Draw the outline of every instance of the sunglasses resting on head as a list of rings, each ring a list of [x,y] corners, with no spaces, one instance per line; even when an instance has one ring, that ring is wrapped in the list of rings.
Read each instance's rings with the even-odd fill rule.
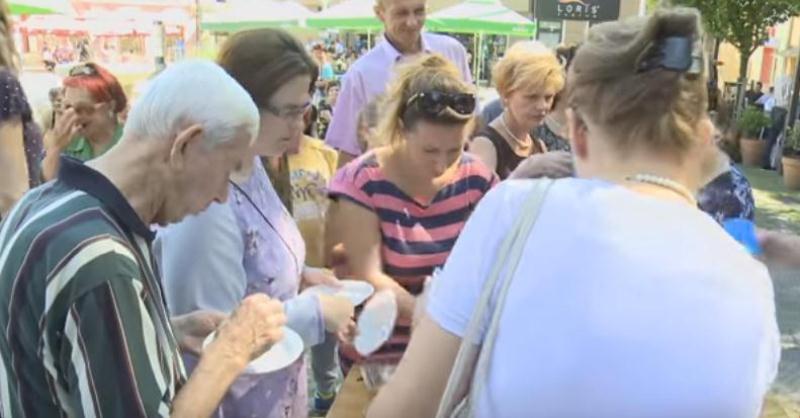
[[[433,117],[439,116],[444,110],[449,109],[462,116],[471,116],[475,110],[477,101],[475,95],[470,93],[447,93],[436,90],[415,93],[406,103],[407,108],[414,106],[422,113],[428,116]]]

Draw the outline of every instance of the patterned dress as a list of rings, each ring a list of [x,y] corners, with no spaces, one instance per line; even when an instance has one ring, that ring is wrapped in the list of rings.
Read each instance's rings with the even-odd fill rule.
[[[23,125],[23,139],[29,178],[29,187],[35,187],[41,183],[41,160],[43,156],[42,135],[40,129],[33,120],[31,109],[24,92],[17,77],[11,72],[5,69],[0,69],[0,124],[14,118],[20,118]]]
[[[299,334],[307,347],[323,342],[325,330],[318,299],[312,294],[297,295],[306,254],[303,240],[293,219],[281,202],[259,160],[254,158],[253,172],[246,181],[229,189],[229,198],[226,204],[214,204],[205,211],[159,232],[159,245],[168,303],[174,316],[200,309],[212,309],[230,313],[248,294],[263,293],[283,302],[287,317],[287,326]],[[307,416],[307,381],[304,360],[302,355],[295,363],[284,369],[268,374],[242,374],[232,385],[215,416],[221,418],[297,418]],[[188,370],[193,370],[198,360],[187,353],[184,358]]]
[[[246,294],[264,293],[283,302],[298,295],[299,281],[305,261],[305,246],[295,222],[281,202],[270,182],[261,163],[257,158],[251,177],[239,189],[232,187],[229,198],[240,229],[244,234],[244,266],[247,277]],[[264,376],[254,375],[242,375],[234,385],[220,408],[219,418],[236,417],[262,417],[266,418],[291,417],[303,417],[307,415],[307,383],[305,362],[303,356],[288,368]],[[251,203],[247,196],[257,205],[258,209]]]
[[[712,216],[719,224],[726,220],[739,218],[754,221],[755,215],[755,203],[750,183],[744,175],[735,165],[731,164],[730,169],[717,177],[702,189],[697,196],[700,209]]]

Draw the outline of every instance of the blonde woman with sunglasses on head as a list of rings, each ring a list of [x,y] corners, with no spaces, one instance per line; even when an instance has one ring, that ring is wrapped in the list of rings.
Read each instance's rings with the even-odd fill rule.
[[[373,402],[367,417],[448,417],[462,392],[455,383],[471,381],[454,378],[462,371],[477,373],[471,383],[469,415],[477,418],[558,417],[758,417],[768,389],[776,376],[781,347],[769,272],[710,217],[698,209],[694,196],[713,174],[716,157],[712,122],[708,119],[699,12],[693,9],[662,10],[648,18],[595,25],[577,52],[567,77],[568,128],[578,178],[554,180],[509,180],[500,185],[483,200],[461,234],[441,274],[433,280],[426,311],[393,378]],[[484,351],[477,365],[462,361],[476,344]],[[471,316],[485,306],[487,315]]]
[[[370,358],[370,362],[397,363],[405,348],[416,297],[422,290],[425,278],[444,263],[461,228],[474,207],[497,180],[496,176],[476,158],[464,153],[464,147],[474,125],[476,99],[474,87],[464,82],[457,68],[440,55],[429,55],[401,67],[382,104],[385,111],[375,134],[378,140],[388,144],[373,150],[342,168],[335,177],[330,187],[330,196],[339,202],[333,222],[343,243],[349,269],[353,277],[368,280],[377,290],[390,289],[396,294],[399,308],[399,326],[385,347]]]

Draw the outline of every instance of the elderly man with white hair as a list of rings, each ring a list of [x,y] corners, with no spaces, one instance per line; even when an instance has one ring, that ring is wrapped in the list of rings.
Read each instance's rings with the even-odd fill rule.
[[[0,323],[5,331],[0,338],[0,401],[4,417],[203,417],[211,414],[232,382],[251,359],[280,339],[285,317],[280,304],[260,294],[244,300],[227,320],[212,312],[196,312],[172,319],[166,310],[157,266],[152,261],[150,224],[164,225],[201,211],[214,201],[226,201],[228,175],[247,153],[259,129],[259,112],[247,93],[217,65],[207,62],[189,62],[175,65],[158,76],[132,110],[121,141],[105,155],[86,164],[64,157],[56,180],[27,193],[0,226]],[[202,340],[221,323],[214,341],[207,347],[191,378],[187,380],[178,349],[197,350]]]

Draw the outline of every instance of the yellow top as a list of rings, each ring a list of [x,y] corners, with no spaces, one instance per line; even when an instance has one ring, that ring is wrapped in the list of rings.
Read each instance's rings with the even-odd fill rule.
[[[306,245],[306,264],[312,267],[324,267],[325,217],[328,209],[327,186],[335,173],[338,161],[338,152],[324,144],[321,140],[305,136],[302,140],[298,153],[289,155],[288,160],[292,193],[292,200],[293,216],[298,226]]]

